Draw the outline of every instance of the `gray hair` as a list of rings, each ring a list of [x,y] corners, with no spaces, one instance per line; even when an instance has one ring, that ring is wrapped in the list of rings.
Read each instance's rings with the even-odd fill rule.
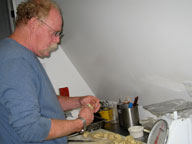
[[[30,19],[34,17],[39,19],[44,18],[46,18],[48,15],[51,8],[55,8],[59,10],[59,8],[56,4],[56,3],[51,0],[26,0],[22,2],[18,5],[17,10],[16,26],[20,25],[21,24],[27,24]]]

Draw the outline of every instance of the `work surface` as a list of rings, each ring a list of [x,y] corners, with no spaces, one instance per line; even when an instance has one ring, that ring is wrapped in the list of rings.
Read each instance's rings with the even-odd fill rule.
[[[97,133],[106,133],[114,135],[117,134],[103,129],[99,129],[97,130],[96,130],[90,133],[88,137],[86,137],[86,138],[81,135],[75,136],[68,139],[73,140],[86,140],[84,141],[89,140],[91,140],[91,142],[79,142],[75,141],[77,142],[71,142],[70,140],[69,144],[84,144],[82,143],[89,144],[114,144],[112,143],[117,144],[114,142],[117,138],[113,140],[111,140],[104,138],[95,138],[91,136],[90,135]],[[141,143],[137,142],[139,143],[133,143],[136,144],[143,144],[145,143],[139,142]],[[126,137],[122,136],[123,139]],[[120,144],[119,141],[118,144]]]

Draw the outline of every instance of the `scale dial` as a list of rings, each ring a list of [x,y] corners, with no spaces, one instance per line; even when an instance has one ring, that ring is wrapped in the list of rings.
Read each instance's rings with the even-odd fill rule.
[[[168,124],[165,120],[161,119],[159,120],[154,124],[148,137],[147,144],[166,144],[168,136]]]

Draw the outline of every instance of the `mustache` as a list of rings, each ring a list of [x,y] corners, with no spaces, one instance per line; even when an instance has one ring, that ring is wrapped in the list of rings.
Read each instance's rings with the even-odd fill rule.
[[[53,51],[57,49],[58,48],[58,44],[56,43],[52,43],[54,44],[50,45],[48,49],[51,51]]]

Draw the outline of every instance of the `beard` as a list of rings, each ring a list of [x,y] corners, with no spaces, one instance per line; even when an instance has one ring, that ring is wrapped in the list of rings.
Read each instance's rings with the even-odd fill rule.
[[[58,47],[58,44],[56,43],[51,44],[48,48],[49,52],[55,51]]]
[[[51,52],[56,50],[58,48],[58,44],[56,43],[51,44],[47,49],[45,49],[39,51],[40,55],[41,58],[48,57],[49,57]]]

